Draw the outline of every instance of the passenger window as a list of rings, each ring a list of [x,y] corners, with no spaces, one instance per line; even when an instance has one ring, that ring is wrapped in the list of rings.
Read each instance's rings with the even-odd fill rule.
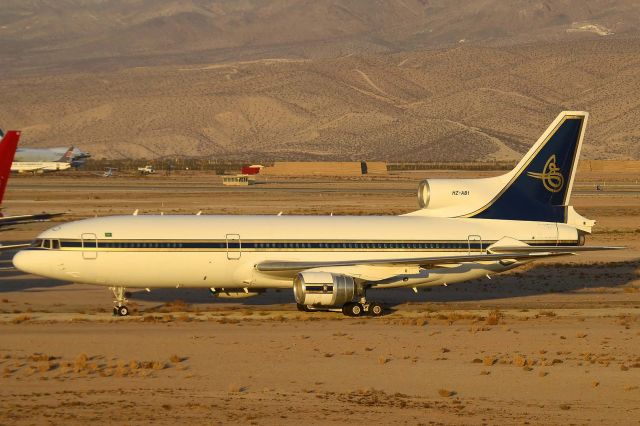
[[[60,248],[60,241],[58,240],[53,240],[52,243],[52,249],[56,250]]]

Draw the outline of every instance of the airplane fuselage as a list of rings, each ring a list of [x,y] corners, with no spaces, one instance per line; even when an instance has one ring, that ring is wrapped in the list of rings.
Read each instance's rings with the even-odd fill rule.
[[[13,162],[11,166],[11,171],[16,172],[46,172],[67,170],[71,167],[71,163],[65,162],[51,161],[53,162]]]
[[[539,222],[416,217],[408,216],[182,216],[171,216],[117,216],[89,219],[56,226],[38,236],[38,246],[22,251],[15,256],[14,263],[21,270],[60,280],[98,285],[145,288],[150,287],[255,288],[291,288],[295,273],[283,272],[275,273],[258,271],[256,265],[265,261],[325,261],[447,256],[485,253],[488,246],[505,237],[510,237],[532,245],[561,245],[574,246],[579,243],[576,228],[563,224]],[[381,279],[376,280],[376,266],[362,266],[361,276],[367,281],[385,287],[435,285],[462,281],[504,271],[521,264],[505,265],[498,262],[480,262],[429,270],[413,267],[398,267],[392,278],[386,265]]]

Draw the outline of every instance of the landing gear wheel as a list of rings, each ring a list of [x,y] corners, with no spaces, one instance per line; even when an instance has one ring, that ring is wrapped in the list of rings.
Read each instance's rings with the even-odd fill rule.
[[[382,315],[384,310],[382,306],[382,305],[379,304],[374,302],[369,305],[369,312],[371,316],[378,317]]]
[[[342,309],[343,314],[347,316],[356,317],[360,316],[364,311],[364,310],[363,306],[359,303],[354,303],[350,302],[345,304]]]
[[[113,312],[114,316],[128,316],[130,312],[126,305],[127,301],[127,297],[131,294],[125,291],[125,287],[110,287],[110,289],[113,293],[115,299],[114,304]]]

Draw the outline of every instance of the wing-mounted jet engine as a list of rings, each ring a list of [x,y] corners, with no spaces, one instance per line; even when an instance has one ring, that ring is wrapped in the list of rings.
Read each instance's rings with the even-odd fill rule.
[[[364,296],[363,288],[356,281],[352,276],[327,272],[304,271],[297,274],[293,284],[294,294],[299,310],[320,309],[340,309],[345,315],[354,316],[358,316],[362,314],[363,304],[352,302],[356,298]],[[382,306],[376,303],[370,303],[364,308],[375,316],[382,315]]]
[[[512,171],[500,176],[475,179],[428,179],[420,182],[418,192],[418,200],[421,210],[407,214],[417,216],[513,220],[565,223],[589,234],[596,222],[580,216],[569,203],[588,116],[589,114],[566,112],[559,115]]]

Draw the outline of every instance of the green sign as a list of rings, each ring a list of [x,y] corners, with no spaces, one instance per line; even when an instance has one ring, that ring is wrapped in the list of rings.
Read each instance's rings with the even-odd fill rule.
[[[105,232],[105,237],[112,237],[112,233],[110,232]]]

